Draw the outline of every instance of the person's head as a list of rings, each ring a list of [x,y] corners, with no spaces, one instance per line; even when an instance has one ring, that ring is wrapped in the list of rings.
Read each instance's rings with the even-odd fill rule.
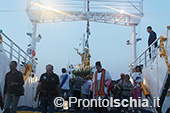
[[[152,31],[152,27],[150,26],[147,27],[147,32],[150,33]]]
[[[88,75],[84,78],[87,80],[91,79],[90,78],[90,75]]]
[[[124,73],[122,73],[120,75],[122,81],[124,78]]]
[[[80,76],[80,72],[78,70],[75,74],[75,76]]]
[[[142,72],[142,70],[140,66],[136,66],[135,70],[137,71],[135,72]]]
[[[16,70],[17,66],[17,62],[15,61],[11,61],[9,65],[11,71],[12,70]]]
[[[102,67],[101,62],[99,61],[97,61],[95,65],[98,72],[99,71],[103,68]]]
[[[130,77],[127,73],[124,77],[124,79],[125,81],[129,81]]]
[[[50,64],[49,63],[46,67],[46,73],[49,75],[53,73],[53,66]]]
[[[62,68],[62,73],[66,73],[66,68]]]

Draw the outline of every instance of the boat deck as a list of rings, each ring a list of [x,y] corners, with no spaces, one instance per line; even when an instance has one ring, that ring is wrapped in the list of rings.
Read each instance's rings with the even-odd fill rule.
[[[18,108],[18,109],[17,113],[41,113],[40,109],[27,108],[23,107],[22,108]],[[97,113],[93,111],[81,111],[79,110],[74,112],[66,111],[61,112],[56,110],[56,112],[54,113]],[[141,112],[144,113],[152,113],[152,112],[142,109],[141,108]],[[120,113],[120,111],[109,111],[111,112],[106,112],[109,113]],[[137,110],[134,112],[137,113]],[[128,112],[131,113],[131,111]],[[105,111],[104,113],[106,113]]]
[[[66,111],[64,112],[54,112],[57,113],[97,113],[95,112],[90,111],[80,112],[82,111],[70,112]],[[42,113],[39,111],[17,111],[17,113]],[[146,110],[141,110],[142,113],[151,113],[153,112],[145,111]],[[121,113],[118,111],[109,111],[111,112],[107,112],[108,113]],[[131,113],[131,111],[128,112]],[[137,112],[138,111],[134,112],[137,113]],[[106,113],[106,112],[105,112],[105,113]]]

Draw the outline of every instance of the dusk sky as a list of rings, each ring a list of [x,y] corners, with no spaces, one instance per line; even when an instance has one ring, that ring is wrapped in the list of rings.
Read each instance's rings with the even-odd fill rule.
[[[45,70],[45,66],[48,64],[53,64],[55,69],[54,71],[59,75],[61,74],[61,68],[66,67],[68,63],[73,64],[78,64],[81,62],[81,58],[77,54],[74,48],[80,49],[79,43],[81,43],[81,39],[86,30],[86,21],[82,22],[68,22],[48,23],[38,24],[38,34],[42,34],[42,40],[37,45],[37,56],[38,60],[37,71],[37,75],[40,76]],[[109,71],[113,79],[118,79],[121,72],[122,73],[128,73],[128,66],[131,62],[131,46],[126,45],[127,39],[131,39],[131,28],[128,26],[123,26],[112,24],[96,23],[90,22],[90,27],[91,33],[89,41],[90,46],[91,60],[91,64],[94,65],[96,61],[100,60],[104,68]],[[25,11],[26,7],[27,0],[1,0],[0,7],[0,29],[23,49],[26,50],[30,40],[26,33],[31,31],[32,26],[28,17]],[[147,40],[149,35],[146,31],[146,27],[149,25],[153,27],[153,29],[157,34],[157,38],[165,31],[167,26],[170,25],[170,0],[144,0],[143,4],[144,6],[144,16],[139,24],[136,29],[138,35],[136,36],[143,39],[137,43],[137,56],[144,51],[147,47]],[[4,11],[6,10],[18,10],[16,11]]]

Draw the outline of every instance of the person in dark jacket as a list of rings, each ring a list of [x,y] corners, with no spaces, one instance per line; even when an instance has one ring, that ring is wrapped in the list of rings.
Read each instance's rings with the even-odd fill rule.
[[[36,94],[34,98],[35,101],[37,101],[38,95],[40,95],[41,109],[42,113],[47,113],[47,108],[49,105],[49,113],[54,113],[54,99],[59,96],[61,95],[60,88],[60,84],[58,75],[53,72],[53,66],[50,64],[46,66],[46,73],[43,73],[40,78],[39,83],[37,87]]]
[[[157,38],[157,36],[155,32],[153,31],[151,26],[148,26],[147,29],[148,34],[149,32],[148,45],[149,47]],[[154,50],[151,51],[151,48],[149,48],[149,56],[151,59],[151,52],[152,54]],[[157,40],[154,44],[155,46],[154,45],[155,49],[157,46]],[[153,47],[152,49],[154,49]]]
[[[9,67],[10,65],[10,71],[6,74],[5,79],[4,91],[4,95],[3,97],[5,98],[4,109],[6,112],[4,113],[8,113],[10,109],[10,105],[13,105],[11,106],[12,110],[12,113],[16,113],[16,111],[19,99],[21,95],[18,93],[24,93],[22,92],[18,92],[18,88],[23,88],[24,82],[23,78],[23,74],[15,68],[17,68],[17,62],[15,61],[11,61]]]

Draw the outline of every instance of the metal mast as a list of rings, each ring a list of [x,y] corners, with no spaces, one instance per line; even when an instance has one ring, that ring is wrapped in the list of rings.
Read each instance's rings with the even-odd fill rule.
[[[89,26],[90,26],[89,22],[89,18],[87,18],[87,28],[86,33],[87,35],[86,46],[89,50],[89,45],[88,40],[90,35],[90,31]],[[87,1],[87,13],[88,15],[90,11],[89,5],[90,1]],[[88,17],[89,15],[86,16]]]
[[[135,60],[137,55],[136,54],[136,27],[140,22],[144,14],[143,13],[143,0],[132,0],[134,1],[126,0],[128,1],[122,0],[116,0],[118,1],[112,0],[75,0],[65,1],[51,0],[53,1],[45,0],[28,0],[27,11],[26,9],[27,14],[29,17],[35,28],[34,30],[37,32],[37,28],[35,27],[37,23],[47,23],[77,21],[87,21],[87,28],[86,35],[87,33],[87,38],[85,46],[87,46],[87,48],[89,48],[88,41],[90,33],[89,28],[89,21],[94,22],[112,24],[127,26],[131,26],[131,37],[132,57],[132,61],[134,61]],[[32,45],[35,52],[36,54],[36,45],[35,34],[34,36]],[[89,2],[90,4],[91,7],[89,7]]]
[[[137,43],[136,38],[136,27],[137,25],[136,24],[132,24],[131,27],[131,47],[132,57],[131,58],[132,62],[135,61],[137,55],[136,54],[136,41]],[[135,63],[134,65],[136,65]]]

